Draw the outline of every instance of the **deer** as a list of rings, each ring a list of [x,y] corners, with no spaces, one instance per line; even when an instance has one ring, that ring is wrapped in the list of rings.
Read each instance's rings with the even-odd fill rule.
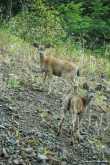
[[[63,77],[65,80],[65,78],[69,80],[70,80],[71,85],[72,85],[73,87],[76,82],[77,77],[79,77],[80,76],[79,67],[74,63],[67,60],[61,59],[51,55],[51,54],[48,53],[48,54],[45,52],[46,46],[42,45],[39,45],[35,43],[32,45],[36,48],[37,48],[39,56],[40,56],[40,65],[41,73],[45,74],[44,75],[43,81],[44,83],[47,78],[48,77],[52,77],[52,75],[54,75],[58,77]],[[51,86],[49,89],[49,93],[51,93]],[[47,47],[49,48],[48,45]]]
[[[81,138],[79,129],[81,122],[81,121],[85,112],[86,112],[87,107],[93,97],[93,94],[92,93],[90,94],[87,93],[85,96],[81,96],[77,94],[74,94],[70,92],[65,96],[64,97],[62,102],[62,106],[61,108],[62,112],[60,121],[58,125],[58,128],[57,135],[61,135],[60,134],[62,131],[62,126],[64,121],[65,115],[65,114],[68,110],[71,115],[72,121],[72,143],[74,143],[75,138],[79,143],[80,139],[80,136]],[[74,133],[75,137],[74,139],[73,135]]]

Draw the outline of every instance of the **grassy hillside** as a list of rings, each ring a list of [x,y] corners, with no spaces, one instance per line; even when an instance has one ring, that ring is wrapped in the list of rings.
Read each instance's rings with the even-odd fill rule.
[[[95,54],[86,51],[80,48],[72,47],[68,44],[61,46],[57,46],[48,50],[54,55],[60,58],[71,60],[80,65],[81,74],[80,81],[81,85],[85,82],[94,93],[95,95],[93,100],[85,114],[80,129],[82,137],[80,144],[75,143],[71,146],[71,134],[70,136],[71,128],[71,117],[67,112],[63,128],[62,135],[58,136],[56,135],[61,112],[61,104],[63,96],[68,90],[69,86],[65,84],[62,78],[54,77],[50,80],[53,86],[53,92],[49,95],[47,94],[49,85],[47,80],[43,88],[42,81],[42,76],[35,72],[39,67],[39,58],[36,50],[28,43],[4,30],[0,30],[0,160],[4,165],[17,164],[32,164],[32,165],[36,164],[41,165],[44,161],[46,164],[54,164],[61,165],[66,164],[70,165],[88,162],[96,162],[98,161],[106,163],[110,162],[110,157],[108,149],[110,141],[110,119],[110,64],[107,59],[95,57]],[[82,87],[79,92],[82,96],[86,92]]]
[[[18,76],[21,76],[20,79],[25,78],[26,75],[27,77],[27,81],[32,79],[33,81],[32,74],[32,70],[39,67],[39,58],[37,54],[37,52],[30,44],[19,38],[15,36],[10,34],[7,30],[0,30],[0,53],[3,54],[4,54],[4,56],[0,55],[1,60],[5,60],[6,63],[11,67],[13,62],[13,68],[11,68],[16,74],[17,76],[17,72],[19,72]],[[105,58],[101,58],[101,57],[94,54],[93,52],[80,47],[72,46],[72,48],[69,42],[67,43],[59,46],[55,46],[48,51],[52,52],[50,53],[56,56],[61,58],[65,58],[70,60],[77,61],[80,65],[81,71],[83,77],[83,72],[85,72],[88,74],[95,74],[100,77],[101,73],[105,74],[109,79],[110,75],[110,69],[109,60]],[[24,73],[19,73],[23,71],[21,70],[24,70]],[[110,52],[105,52],[105,54],[109,53]],[[20,74],[24,74],[25,75],[20,75]],[[9,59],[11,58],[12,60]]]
[[[110,164],[110,20],[109,16],[110,10],[110,4],[108,0],[84,0],[59,0],[19,0],[1,0],[0,3],[0,165],[84,165],[106,165]],[[40,68],[40,61],[37,49],[32,46],[33,43],[42,44],[51,44],[51,48],[46,49],[47,53],[59,58],[72,61],[79,66],[80,73],[78,94],[83,103],[83,97],[87,94],[94,97],[84,111],[80,126],[80,133],[81,137],[79,142],[75,139],[73,143],[73,136],[75,137],[75,133],[72,132],[72,116],[69,112],[65,113],[65,119],[62,127],[62,131],[60,135],[57,135],[59,123],[62,115],[62,106],[65,105],[65,98],[68,92],[74,96],[76,96],[71,87],[71,92],[70,90],[70,82],[62,77],[50,76],[44,83],[42,74],[37,72]],[[51,84],[52,90],[51,94],[48,92]]]

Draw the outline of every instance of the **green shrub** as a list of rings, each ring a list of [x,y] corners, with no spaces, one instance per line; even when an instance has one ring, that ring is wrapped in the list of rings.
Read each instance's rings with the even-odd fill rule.
[[[52,11],[47,8],[44,4],[43,2],[39,4],[37,1],[34,4],[34,6],[32,6],[31,11],[24,11],[20,13],[16,16],[10,19],[9,24],[8,23],[10,32],[28,41],[33,42],[38,41],[36,42],[51,43],[56,43],[62,41],[64,37],[65,39],[66,34],[61,26],[60,22],[60,18],[57,15],[57,11],[53,10]]]

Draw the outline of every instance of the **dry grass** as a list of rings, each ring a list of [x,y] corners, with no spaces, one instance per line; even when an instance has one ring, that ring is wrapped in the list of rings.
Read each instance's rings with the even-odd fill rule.
[[[41,80],[41,77],[40,77],[31,70],[36,70],[36,68],[39,68],[39,58],[35,49],[27,43],[14,36],[9,36],[11,35],[0,30],[0,63],[8,66],[8,73],[7,73],[9,78],[8,83],[12,85],[17,86],[21,83],[24,84],[32,84],[37,83],[39,84]],[[75,61],[80,67],[81,73],[81,78],[83,81],[87,80],[87,76],[91,74],[94,74],[99,77],[103,72],[107,77],[109,77],[110,79],[110,63],[105,59],[100,58],[96,58],[91,54],[87,54],[80,50],[78,50],[74,49],[69,51],[69,47],[62,47],[53,48],[46,50],[48,53],[56,56],[61,58],[65,58],[69,60]]]

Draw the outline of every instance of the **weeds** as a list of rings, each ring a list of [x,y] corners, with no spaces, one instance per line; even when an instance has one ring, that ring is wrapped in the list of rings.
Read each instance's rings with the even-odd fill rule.
[[[20,86],[20,84],[39,84],[41,80],[39,79],[39,75],[33,73],[33,67],[35,71],[39,66],[39,57],[35,55],[37,54],[36,50],[27,43],[17,37],[14,36],[9,34],[6,30],[0,30],[0,48],[3,48],[4,52],[0,52],[1,56],[0,57],[1,62],[3,63],[5,62],[9,67],[8,73],[14,75],[14,78],[13,76],[9,77],[8,81],[7,82],[8,87],[12,88],[16,88]],[[76,47],[75,43],[72,47],[69,41],[64,45],[60,45],[54,48],[55,49],[52,48],[49,50],[50,54],[54,54],[56,56],[63,58],[65,57],[66,59],[75,61],[80,67],[82,77],[91,74],[101,75],[101,73],[103,73],[108,77],[110,78],[110,63],[106,59],[98,58],[92,55],[93,54],[89,51],[85,51],[85,49],[80,47]],[[108,51],[108,48],[105,53],[106,55]]]
[[[7,86],[10,88],[19,88],[20,87],[20,83],[18,79],[17,81],[16,75],[15,77],[12,73],[12,75],[10,75],[10,77],[7,81]]]

